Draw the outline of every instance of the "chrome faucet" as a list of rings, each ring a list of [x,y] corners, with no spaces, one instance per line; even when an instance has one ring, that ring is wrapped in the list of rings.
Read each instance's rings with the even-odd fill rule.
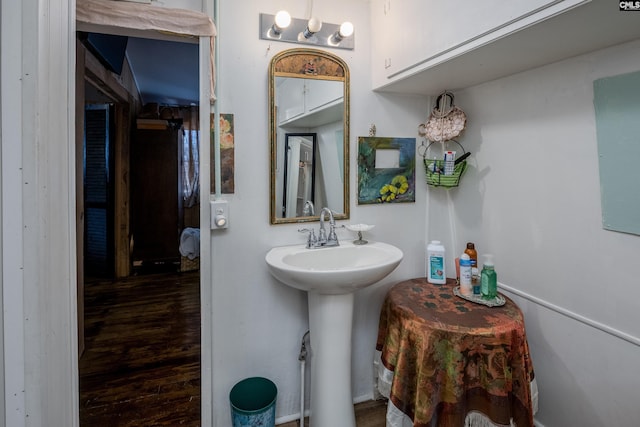
[[[317,238],[313,229],[300,229],[299,232],[307,232],[309,233],[306,247],[310,249],[326,247],[339,246],[339,242],[335,230],[335,220],[332,212],[328,207],[324,207],[320,214],[320,227]],[[327,236],[325,225],[325,215],[327,212],[329,216],[329,232]]]
[[[303,216],[311,216],[315,215],[315,210],[313,202],[311,200],[307,200],[304,205],[303,210]]]
[[[335,230],[335,220],[332,211],[328,207],[324,207],[320,214],[320,228],[318,236],[318,243],[322,246],[338,246],[339,244]],[[327,237],[325,228],[325,213],[328,213],[329,217],[329,233]]]

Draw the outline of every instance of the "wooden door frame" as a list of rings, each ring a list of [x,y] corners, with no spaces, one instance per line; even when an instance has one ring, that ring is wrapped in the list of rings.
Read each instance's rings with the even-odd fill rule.
[[[100,63],[80,42],[76,39],[76,77],[75,122],[76,214],[76,240],[77,250],[76,255],[77,277],[78,355],[82,354],[85,348],[84,337],[84,251],[85,216],[84,195],[84,135],[85,83],[89,83],[106,95],[113,103],[114,134],[112,142],[114,146],[114,187],[113,238],[114,274],[116,278],[126,277],[130,274],[129,215],[129,186],[128,182],[129,168],[130,124],[136,109],[130,107],[137,104],[135,97],[110,73]]]
[[[130,128],[139,102],[131,89],[125,86],[103,67],[101,63],[77,40],[76,91],[76,173],[77,181],[76,190],[77,216],[78,222],[84,223],[83,196],[83,174],[84,104],[85,100],[84,85],[86,81],[95,87],[111,99],[114,105],[113,118],[115,124],[112,143],[114,144],[114,166],[113,170],[114,182],[114,264],[114,274],[116,278],[127,277],[131,271],[130,261],[129,228],[129,189],[128,178],[130,167],[129,155],[130,139]],[[79,245],[77,257],[78,268],[82,268],[82,261],[83,251]],[[79,235],[77,240],[81,242],[84,228],[78,227],[76,231]]]

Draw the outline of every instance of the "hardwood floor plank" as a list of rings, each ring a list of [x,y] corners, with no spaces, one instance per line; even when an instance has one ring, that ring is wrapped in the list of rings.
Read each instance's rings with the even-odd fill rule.
[[[197,272],[183,274],[175,273],[135,276],[122,280],[87,281],[85,291],[85,319],[86,349],[79,362],[80,386],[80,423],[81,427],[154,426],[200,426],[200,319],[199,276]]]
[[[107,280],[87,281],[85,292],[85,318],[86,348],[79,362],[80,384],[80,427],[121,427],[175,426],[200,427],[200,318],[199,277],[197,272],[180,274],[173,273],[137,276],[118,281]],[[372,401],[356,405],[357,427],[384,427],[386,408],[385,401]],[[293,421],[279,427],[296,427],[299,422]]]

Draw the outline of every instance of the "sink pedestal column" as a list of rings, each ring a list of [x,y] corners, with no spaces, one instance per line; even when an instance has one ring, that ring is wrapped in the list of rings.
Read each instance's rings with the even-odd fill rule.
[[[310,411],[310,427],[356,427],[351,384],[351,361],[353,310],[354,294],[327,295],[309,292],[308,297],[310,332],[311,360]]]

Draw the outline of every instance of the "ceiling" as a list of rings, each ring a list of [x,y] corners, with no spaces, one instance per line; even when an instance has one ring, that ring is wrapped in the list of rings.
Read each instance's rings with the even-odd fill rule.
[[[108,69],[120,75],[127,58],[143,104],[152,103],[174,106],[186,106],[199,103],[199,47],[197,43],[184,42],[131,37],[120,35],[96,33],[84,33],[83,42],[103,64]],[[92,96],[99,100],[99,94],[95,92]]]
[[[199,44],[185,43],[129,37],[127,44],[126,52],[143,104],[154,103],[179,106],[195,104],[199,104]]]

